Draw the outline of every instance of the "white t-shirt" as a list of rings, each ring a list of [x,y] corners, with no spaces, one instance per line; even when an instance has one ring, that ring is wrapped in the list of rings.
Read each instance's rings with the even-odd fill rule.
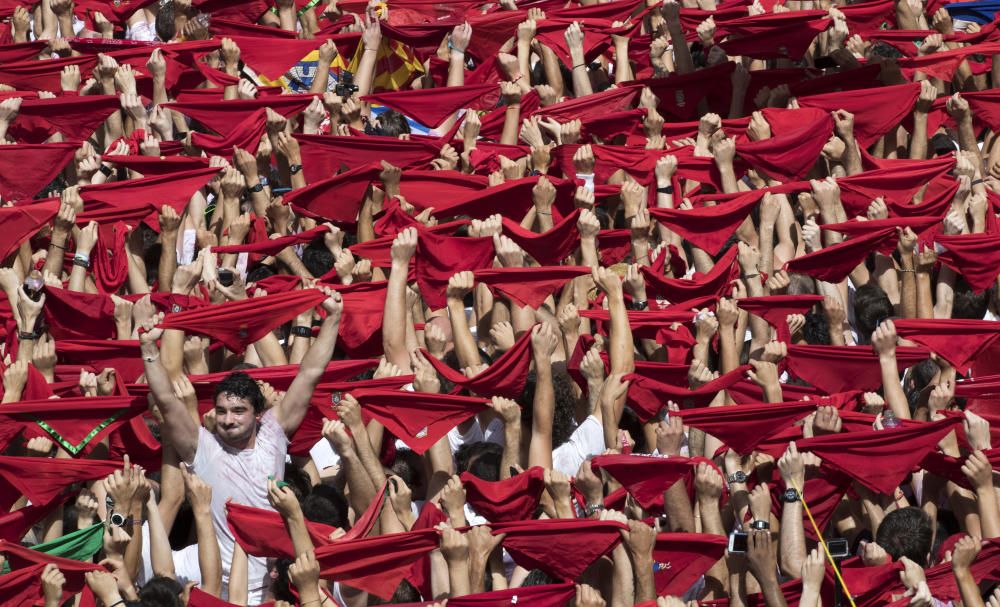
[[[590,457],[600,454],[606,449],[602,424],[595,416],[591,415],[586,418],[574,431],[569,439],[553,451],[553,468],[562,472],[568,476],[575,476],[579,469],[580,465]]]
[[[223,588],[227,587],[235,540],[227,525],[225,504],[230,499],[235,503],[274,511],[267,500],[267,485],[269,475],[280,481],[283,477],[287,449],[289,441],[271,410],[262,416],[257,433],[255,446],[251,449],[237,450],[226,445],[214,434],[200,427],[197,449],[193,464],[194,472],[212,487],[212,516],[220,546],[223,569]],[[256,604],[262,601],[263,594],[268,585],[267,559],[258,557],[248,557],[249,604]]]
[[[496,417],[483,429],[478,418],[473,418],[472,423],[469,428],[464,434],[460,432],[458,426],[451,429],[447,435],[451,451],[453,455],[464,445],[479,442],[489,442],[504,446],[504,425],[502,419]]]

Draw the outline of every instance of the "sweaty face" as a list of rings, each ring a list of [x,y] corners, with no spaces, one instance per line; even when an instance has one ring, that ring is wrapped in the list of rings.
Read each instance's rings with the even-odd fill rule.
[[[254,435],[258,421],[257,417],[250,402],[246,399],[234,396],[228,393],[222,393],[217,398],[215,407],[216,423],[216,434],[227,444],[235,448],[246,448],[250,440]]]

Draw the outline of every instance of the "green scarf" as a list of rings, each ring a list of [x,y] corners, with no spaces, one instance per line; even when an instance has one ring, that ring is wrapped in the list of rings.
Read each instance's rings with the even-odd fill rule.
[[[78,530],[50,541],[32,546],[33,550],[54,556],[80,561],[89,561],[103,548],[104,522],[99,522],[91,526]],[[10,573],[9,565],[5,562],[1,573]]]

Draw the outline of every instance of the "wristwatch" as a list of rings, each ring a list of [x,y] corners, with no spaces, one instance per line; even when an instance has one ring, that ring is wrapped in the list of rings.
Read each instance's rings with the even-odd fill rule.
[[[799,494],[797,490],[793,488],[787,488],[781,495],[780,500],[784,503],[797,503],[799,500]]]
[[[770,526],[769,522],[764,520],[755,520],[750,523],[750,528],[756,530],[769,530]]]
[[[643,301],[633,300],[630,308],[634,311],[645,311],[648,307],[648,301]]]
[[[112,511],[109,516],[109,522],[113,525],[120,527],[122,527],[130,523],[130,519],[129,519],[122,514],[118,513]]]
[[[593,504],[588,504],[585,509],[586,516],[591,516],[595,514],[600,511],[605,510],[604,504],[600,503]]]
[[[729,484],[745,484],[747,480],[747,476],[744,472],[740,470],[733,473],[727,480]]]
[[[291,328],[290,333],[292,335],[303,337],[312,337],[312,328],[305,326],[295,326]]]
[[[302,165],[300,164],[291,164],[289,167],[289,173],[293,175],[298,173],[298,172],[302,170]]]

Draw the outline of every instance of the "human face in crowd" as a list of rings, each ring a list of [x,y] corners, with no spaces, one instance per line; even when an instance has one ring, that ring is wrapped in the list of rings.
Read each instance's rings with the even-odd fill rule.
[[[216,423],[216,434],[230,447],[242,449],[252,447],[259,418],[255,413],[252,405],[247,399],[234,396],[228,393],[222,393],[217,398],[215,407]]]

